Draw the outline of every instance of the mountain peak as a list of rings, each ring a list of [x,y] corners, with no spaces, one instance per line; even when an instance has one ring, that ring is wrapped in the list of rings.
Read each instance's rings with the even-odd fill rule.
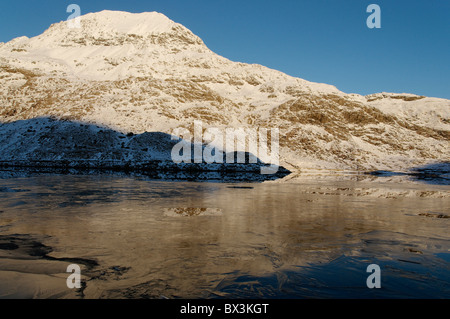
[[[129,12],[105,10],[95,13],[91,13],[81,16],[81,24],[85,23],[87,28],[93,24],[101,30],[97,31],[105,30],[114,31],[120,33],[142,35],[163,33],[172,31],[172,29],[178,25],[163,14],[156,12],[130,13]]]
[[[44,42],[49,47],[98,46],[119,46],[125,43],[149,43],[163,45],[171,44],[180,45],[192,44],[203,45],[203,41],[184,26],[171,20],[162,13],[154,12],[130,13],[129,12],[105,10],[100,12],[90,13],[80,16],[80,28],[71,28],[68,21],[63,21],[53,24],[42,34],[35,38],[41,47]]]

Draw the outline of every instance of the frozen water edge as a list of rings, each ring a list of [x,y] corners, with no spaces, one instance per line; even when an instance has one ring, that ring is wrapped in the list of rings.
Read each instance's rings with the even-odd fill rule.
[[[0,163],[0,178],[36,176],[41,174],[58,175],[109,175],[138,176],[151,179],[170,181],[198,181],[221,182],[260,182],[277,180],[291,174],[281,166],[276,174],[261,174],[260,171],[261,166],[253,164],[187,164],[183,165],[166,162],[143,163],[142,165],[127,165],[123,166],[119,164],[109,163],[114,165],[98,165],[98,162],[91,161],[75,162],[82,165],[74,165],[73,161],[70,166],[65,163],[45,162],[23,164],[19,163]]]

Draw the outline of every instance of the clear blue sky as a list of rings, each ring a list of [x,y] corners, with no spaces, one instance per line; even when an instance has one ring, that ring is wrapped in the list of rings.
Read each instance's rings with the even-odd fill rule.
[[[104,9],[134,12],[157,11],[184,25],[202,38],[211,50],[234,61],[261,64],[310,81],[332,84],[344,92],[366,94],[384,91],[402,93],[412,93],[450,99],[450,0],[278,0],[229,0],[225,1],[211,0],[68,0],[36,0],[22,1],[2,0],[0,4],[0,42],[6,42],[16,37],[24,35],[31,37],[42,33],[50,24],[67,19],[66,6],[72,3],[80,5],[82,14],[99,11]],[[366,8],[373,2],[381,7],[381,29],[369,29],[366,25]]]

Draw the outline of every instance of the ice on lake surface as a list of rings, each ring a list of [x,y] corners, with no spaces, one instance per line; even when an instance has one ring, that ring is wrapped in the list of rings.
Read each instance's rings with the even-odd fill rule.
[[[449,186],[410,182],[386,181],[380,178],[358,180],[354,179],[342,180],[307,178],[291,182],[270,182],[245,184],[156,181],[138,177],[106,175],[39,175],[0,179],[0,298],[35,298],[450,298],[450,292],[450,190]],[[67,266],[71,264],[80,264],[83,284],[81,289],[67,289]],[[381,270],[381,289],[369,289],[366,284],[369,264],[378,264]]]

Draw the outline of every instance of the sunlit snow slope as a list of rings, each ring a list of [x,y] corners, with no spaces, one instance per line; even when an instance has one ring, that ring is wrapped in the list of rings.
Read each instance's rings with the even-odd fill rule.
[[[42,34],[33,38],[21,37],[0,45],[0,121],[7,124],[0,125],[0,150],[10,150],[1,156],[11,156],[21,136],[10,138],[12,125],[23,125],[17,121],[43,117],[87,123],[124,133],[162,132],[172,134],[175,127],[185,127],[192,130],[194,120],[202,121],[205,127],[280,128],[280,163],[292,170],[324,168],[366,170],[379,169],[405,169],[424,164],[448,161],[450,157],[450,101],[411,94],[379,93],[367,96],[343,93],[331,85],[308,82],[262,66],[233,62],[210,51],[200,38],[183,26],[156,12],[135,14],[123,12],[103,11],[81,16],[81,29],[70,29],[66,21],[54,24]],[[29,133],[46,131],[41,121],[30,123]],[[27,156],[28,149],[21,147],[20,157]]]

